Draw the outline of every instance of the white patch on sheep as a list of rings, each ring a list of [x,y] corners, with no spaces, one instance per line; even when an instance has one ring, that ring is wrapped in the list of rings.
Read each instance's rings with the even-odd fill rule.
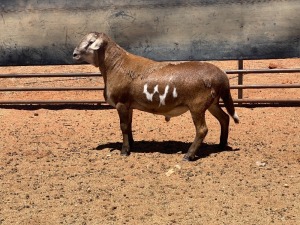
[[[146,96],[147,100],[152,102],[153,101],[153,97],[156,92],[157,94],[158,92],[160,101],[159,106],[167,104],[165,102],[165,101],[170,88],[170,86],[168,85],[166,86],[163,94],[160,94],[158,89],[158,85],[155,86],[153,92],[149,92],[148,89],[148,84],[145,84],[144,87],[143,92]],[[172,93],[173,98],[177,98],[178,96],[178,94],[175,86]]]
[[[148,92],[148,86],[146,83],[144,86],[144,90],[143,92],[146,96],[147,100],[152,101],[153,101],[153,96],[156,92],[159,93],[158,90],[158,86],[157,84],[154,88],[154,91],[152,93]]]
[[[178,94],[176,90],[176,87],[174,87],[173,92],[173,98],[177,98],[178,96]]]
[[[235,123],[239,123],[239,118],[237,113],[235,111],[233,118],[235,122]]]
[[[160,100],[160,102],[159,106],[164,105],[165,105],[165,100],[168,93],[169,87],[169,86],[168,84],[165,88],[164,94],[159,96]]]

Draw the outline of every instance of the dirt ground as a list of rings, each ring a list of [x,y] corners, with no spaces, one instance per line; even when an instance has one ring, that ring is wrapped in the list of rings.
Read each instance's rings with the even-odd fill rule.
[[[133,127],[136,144],[129,158],[120,156],[121,136],[116,109],[106,109],[91,110],[83,109],[67,109],[53,110],[44,108],[28,110],[0,107],[0,224],[101,224],[105,225],[122,224],[240,224],[300,224],[300,107],[282,107],[236,108],[241,124],[235,125],[231,119],[228,149],[221,151],[216,147],[221,130],[216,120],[208,113],[206,115],[209,132],[195,162],[181,161],[194,137],[194,127],[189,113],[172,119],[168,123],[160,116],[134,111]],[[25,86],[72,86],[97,85],[102,82],[100,78],[69,79],[71,78],[17,79],[0,79],[0,87]],[[0,100],[15,99],[90,99],[101,98],[99,92],[73,93],[0,93]],[[75,66],[11,67],[0,67],[0,73],[98,72],[91,65]],[[300,83],[299,74],[287,74],[245,75],[245,83],[275,83],[279,84],[292,83]],[[245,98],[283,98],[300,99],[300,89],[270,90],[245,90]],[[300,68],[300,59],[279,60],[245,61],[245,68],[268,68],[271,63],[279,68]],[[224,69],[235,69],[237,62],[212,62]],[[230,75],[230,83],[237,84],[236,75]]]

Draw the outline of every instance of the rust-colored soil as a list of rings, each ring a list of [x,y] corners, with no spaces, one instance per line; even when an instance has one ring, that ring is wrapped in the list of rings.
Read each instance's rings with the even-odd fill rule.
[[[218,142],[220,129],[216,120],[207,112],[207,123],[209,130],[205,143],[199,151],[197,160],[193,162],[182,162],[183,155],[194,138],[194,127],[189,113],[172,119],[168,123],[160,116],[134,111],[133,129],[136,142],[135,148],[129,157],[120,157],[121,136],[117,114],[114,109],[86,110],[76,110],[72,109],[54,110],[41,109],[35,110],[24,110],[0,107],[0,224],[160,224],[285,224],[300,224],[300,107],[269,108],[236,108],[241,121],[237,126],[231,120],[228,149],[221,151],[215,146]],[[45,78],[41,80],[33,79],[1,79],[0,87],[23,86],[73,86],[96,85],[101,82],[98,78],[74,79]],[[0,95],[0,100],[15,99],[92,99],[101,98],[97,92],[81,93],[2,93]],[[63,72],[98,72],[92,66],[59,66],[57,67],[16,67],[0,68],[0,73]],[[285,98],[300,99],[300,89],[246,90],[244,95],[249,98]],[[300,83],[299,74],[271,74],[269,75],[245,75],[245,83]],[[281,60],[247,61],[245,68],[268,68],[270,64],[274,66],[288,68],[299,67],[300,59]],[[236,62],[214,62],[224,69],[236,69]],[[232,85],[237,83],[236,75],[230,75]]]

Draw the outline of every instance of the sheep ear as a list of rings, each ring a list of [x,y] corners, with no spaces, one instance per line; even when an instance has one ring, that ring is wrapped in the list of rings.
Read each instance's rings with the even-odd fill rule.
[[[97,38],[90,46],[90,49],[95,50],[101,49],[99,48],[102,46],[103,40],[101,38]]]

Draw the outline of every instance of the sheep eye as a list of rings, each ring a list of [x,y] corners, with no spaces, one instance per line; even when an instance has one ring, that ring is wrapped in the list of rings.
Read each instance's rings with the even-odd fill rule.
[[[93,44],[94,41],[90,40],[91,41],[88,41],[85,47],[86,51],[88,49],[91,44]]]

